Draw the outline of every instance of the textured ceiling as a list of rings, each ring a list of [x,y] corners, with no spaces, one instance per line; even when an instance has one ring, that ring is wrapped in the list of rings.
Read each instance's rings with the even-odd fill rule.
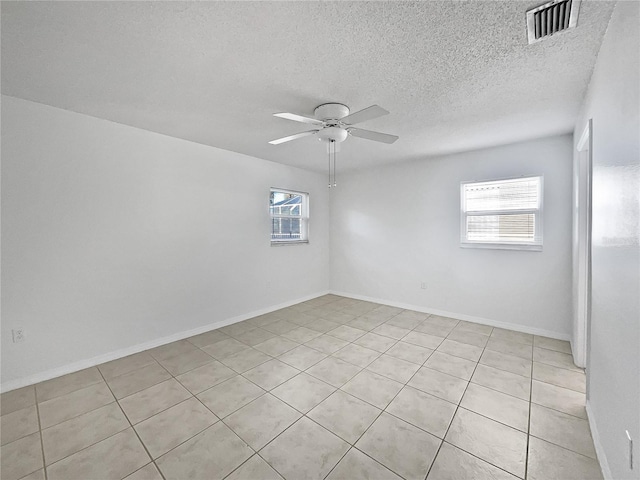
[[[577,28],[531,46],[526,43],[525,10],[544,1],[328,2],[2,2],[2,93],[286,164],[322,171],[326,170],[325,148],[313,137],[274,147],[267,141],[309,129],[304,125],[273,117],[273,113],[285,111],[311,116],[318,103],[343,102],[355,111],[376,103],[392,113],[358,126],[401,136],[395,144],[387,145],[351,137],[342,146],[338,169],[360,168],[432,155],[485,147],[571,131],[583,97],[612,8],[613,2],[583,1]]]

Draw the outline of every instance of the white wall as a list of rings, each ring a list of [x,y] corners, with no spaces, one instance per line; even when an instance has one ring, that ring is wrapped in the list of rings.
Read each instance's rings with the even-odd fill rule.
[[[640,479],[640,167],[640,122],[639,118],[640,86],[640,41],[638,27],[640,23],[640,3],[620,1],[616,6],[602,44],[582,111],[576,125],[574,137],[577,141],[589,118],[593,119],[592,153],[593,161],[592,228],[592,298],[590,352],[588,363],[588,411],[598,455],[606,477],[616,479]],[[635,468],[630,471],[628,454],[629,450],[625,429],[634,437],[635,453]]]
[[[2,96],[2,390],[78,367],[77,362],[128,350],[135,346],[290,301],[327,292],[329,279],[328,204],[325,176],[310,172],[14,98]],[[268,197],[271,186],[310,192],[310,244],[284,247],[270,247]],[[25,343],[12,344],[11,328],[24,327],[27,337]]]
[[[342,175],[339,187],[331,192],[331,291],[378,299],[465,319],[507,324],[516,329],[567,338],[571,330],[571,228],[572,142],[570,134],[500,147],[434,158]],[[460,182],[544,174],[544,243],[543,252],[460,248]],[[421,282],[427,282],[427,290],[421,289]]]

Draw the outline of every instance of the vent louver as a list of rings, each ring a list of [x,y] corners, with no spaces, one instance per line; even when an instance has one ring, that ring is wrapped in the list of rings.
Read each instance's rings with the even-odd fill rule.
[[[580,0],[555,0],[530,10],[526,12],[527,23],[528,43],[530,44],[538,42],[550,36],[568,29],[573,28],[577,25],[577,20],[580,3]]]

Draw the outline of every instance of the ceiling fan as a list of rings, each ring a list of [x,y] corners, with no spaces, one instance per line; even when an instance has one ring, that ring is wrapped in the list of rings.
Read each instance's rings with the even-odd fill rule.
[[[390,112],[377,105],[373,105],[357,112],[350,114],[350,109],[345,105],[337,103],[327,103],[316,107],[314,111],[315,119],[291,113],[276,113],[274,116],[302,123],[314,125],[315,129],[270,141],[270,144],[276,145],[316,134],[319,140],[335,144],[342,142],[350,135],[357,137],[389,144],[393,143],[400,137],[396,136],[353,127],[353,125],[380,117]]]

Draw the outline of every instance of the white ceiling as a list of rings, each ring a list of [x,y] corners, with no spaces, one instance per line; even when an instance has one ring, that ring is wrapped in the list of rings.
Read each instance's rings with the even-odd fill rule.
[[[315,106],[325,102],[342,102],[355,111],[377,103],[392,113],[358,126],[401,136],[395,144],[387,145],[351,137],[343,144],[338,169],[365,168],[374,165],[484,147],[572,131],[614,2],[583,1],[577,28],[533,45],[526,44],[525,11],[545,1],[513,1],[325,2],[2,2],[2,93],[282,163],[324,172],[326,149],[313,137],[277,146],[267,144],[269,140],[310,129],[304,125],[273,117],[273,113],[285,111],[312,116]]]

